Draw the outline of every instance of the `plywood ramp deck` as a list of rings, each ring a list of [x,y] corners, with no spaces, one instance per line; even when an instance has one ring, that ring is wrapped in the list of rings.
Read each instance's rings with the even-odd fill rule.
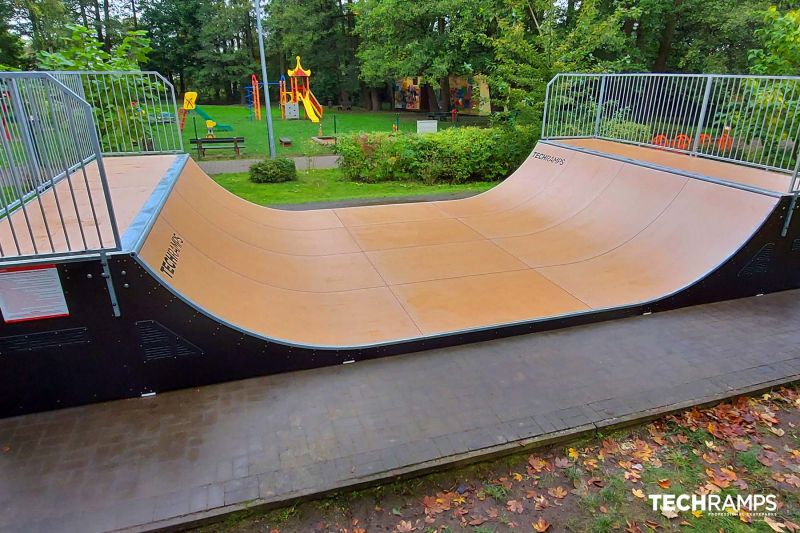
[[[250,204],[217,186],[192,160],[188,161],[138,255],[167,286],[214,317],[260,336],[303,345],[332,346],[369,345],[642,303],[670,295],[705,277],[744,245],[775,208],[778,198],[648,168],[541,142],[516,172],[495,189],[474,197],[454,201],[309,211],[280,211]],[[734,181],[751,171],[732,164],[714,162],[715,176]],[[161,268],[168,252],[177,257],[175,269]],[[695,161],[684,161],[696,173]]]
[[[69,180],[63,179],[56,183],[55,187],[28,201],[23,209],[17,209],[11,216],[0,223],[0,248],[4,255],[25,255],[59,253],[89,249],[113,248],[115,244],[110,215],[106,205],[97,164],[92,162],[72,173]],[[104,159],[108,183],[120,236],[124,233],[148,200],[156,186],[163,178],[176,159],[176,155],[153,155],[140,157],[117,157]]]

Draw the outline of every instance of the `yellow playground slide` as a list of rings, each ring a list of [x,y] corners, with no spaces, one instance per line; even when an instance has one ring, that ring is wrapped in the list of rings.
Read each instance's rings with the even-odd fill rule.
[[[298,93],[298,99],[301,100],[304,106],[305,112],[308,119],[315,123],[319,123],[321,114],[317,112],[317,108],[321,110],[321,107],[316,100],[313,94],[309,91],[305,98],[302,94]]]

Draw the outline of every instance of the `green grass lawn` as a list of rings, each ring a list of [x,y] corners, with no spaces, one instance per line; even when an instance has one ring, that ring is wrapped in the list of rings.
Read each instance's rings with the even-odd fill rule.
[[[417,195],[440,194],[469,191],[482,192],[494,186],[496,182],[482,182],[453,185],[449,184],[433,185],[411,182],[388,182],[372,184],[354,182],[346,180],[339,169],[318,169],[298,172],[298,180],[294,182],[271,184],[257,184],[249,181],[247,173],[239,173],[221,174],[213,176],[214,180],[232,193],[259,205],[269,205],[384,197],[386,198]]]
[[[217,137],[236,136],[244,137],[246,146],[242,157],[251,158],[265,157],[268,153],[266,118],[265,113],[261,121],[250,120],[247,107],[243,105],[204,105],[199,106],[219,124],[230,124],[233,128],[233,132],[217,132]],[[274,132],[278,154],[286,156],[327,154],[332,153],[331,147],[320,145],[311,141],[311,137],[318,135],[320,124],[316,124],[304,119],[300,120],[285,121],[281,119],[279,107],[273,106],[272,111]],[[391,132],[398,114],[392,112],[334,111],[326,108],[321,124],[324,135],[334,135],[334,119],[336,123],[336,133],[383,132]],[[416,120],[428,118],[425,113],[400,113],[400,131],[416,131]],[[188,141],[195,137],[192,114],[187,117],[183,134],[184,148],[189,152],[192,146]],[[207,153],[206,159],[232,159],[234,155],[232,150],[216,150]],[[204,136],[205,132],[204,120],[196,115],[198,135]],[[279,146],[278,137],[288,137],[292,139],[292,146],[284,148]],[[438,127],[443,128],[451,126],[447,122],[440,122]]]

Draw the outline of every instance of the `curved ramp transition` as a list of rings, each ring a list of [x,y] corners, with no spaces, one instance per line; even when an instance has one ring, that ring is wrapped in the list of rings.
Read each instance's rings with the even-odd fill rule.
[[[484,194],[462,200],[297,212],[265,208],[247,202],[218,187],[193,161],[188,160],[138,253],[139,260],[175,293],[212,318],[259,337],[302,346],[331,347],[367,346],[538,321],[549,321],[669,300],[692,286],[696,301],[733,297],[736,291],[703,295],[696,286],[719,270],[747,244],[777,209],[781,196],[767,194],[602,156],[565,145],[539,143],[531,155],[511,177]],[[709,160],[705,173],[734,181],[737,174],[769,173]],[[697,161],[678,155],[691,166]]]

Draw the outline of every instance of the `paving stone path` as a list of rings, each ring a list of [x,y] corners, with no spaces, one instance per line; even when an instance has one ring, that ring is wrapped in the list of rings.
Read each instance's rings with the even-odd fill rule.
[[[800,376],[800,290],[489,342],[161,394],[152,398],[125,400],[0,420],[0,532],[94,532],[116,530],[140,531],[210,517],[251,505],[280,501],[439,466],[449,462],[518,448],[521,444],[584,431],[795,380]]]
[[[235,173],[248,171],[251,165],[262,160],[262,159],[240,159],[226,160],[198,161],[199,166],[209,175],[213,175],[223,173]],[[321,156],[314,156],[292,157],[298,170],[336,168],[338,165],[338,156],[332,155],[325,155]]]

